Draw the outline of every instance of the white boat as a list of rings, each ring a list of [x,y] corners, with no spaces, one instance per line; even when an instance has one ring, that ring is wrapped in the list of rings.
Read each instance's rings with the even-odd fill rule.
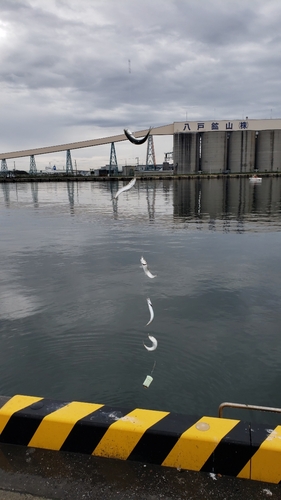
[[[254,175],[250,177],[249,180],[252,183],[261,183],[262,181],[262,177],[258,177],[257,175]]]

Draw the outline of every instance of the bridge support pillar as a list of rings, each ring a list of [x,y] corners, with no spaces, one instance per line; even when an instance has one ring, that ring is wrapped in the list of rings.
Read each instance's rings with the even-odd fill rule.
[[[1,172],[8,172],[7,162],[6,159],[2,159],[1,162]]]
[[[30,168],[29,173],[31,174],[35,174],[37,173],[37,169],[35,160],[34,155],[31,155],[30,158]]]
[[[153,137],[154,136],[150,135],[148,137],[147,143],[147,147],[146,166],[146,170],[155,170],[156,166],[156,162],[154,146]]]
[[[70,150],[68,149],[66,153],[66,173],[69,174],[73,174],[73,168],[71,154]]]
[[[118,173],[118,166],[117,159],[114,142],[112,142],[111,145],[110,155],[109,172],[109,177],[113,171],[113,173]]]

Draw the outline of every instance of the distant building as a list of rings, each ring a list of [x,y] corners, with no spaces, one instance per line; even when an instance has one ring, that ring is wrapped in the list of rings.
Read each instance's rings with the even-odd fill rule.
[[[126,176],[134,176],[135,168],[135,166],[130,165],[127,165],[123,166],[123,174]]]

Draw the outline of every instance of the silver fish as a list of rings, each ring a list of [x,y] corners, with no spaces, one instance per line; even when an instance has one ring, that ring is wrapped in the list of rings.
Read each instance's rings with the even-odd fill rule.
[[[152,305],[150,298],[147,298],[147,302],[150,313],[150,319],[148,323],[145,325],[147,326],[151,323],[154,318],[154,313]]]
[[[128,129],[124,129],[124,132],[128,140],[134,144],[140,145],[141,144],[145,143],[146,139],[147,140],[151,130],[151,127],[148,132],[143,138],[139,139],[135,138],[135,137],[132,132]]]
[[[126,191],[132,188],[136,182],[136,178],[134,177],[128,184],[124,186],[120,189],[117,192],[113,199],[117,199],[118,196],[125,191]]]
[[[148,277],[152,279],[156,277],[157,277],[157,275],[153,275],[149,270],[147,264],[142,264],[142,267],[145,273]]]
[[[140,260],[141,264],[143,265],[147,265],[147,263],[145,259],[144,260],[143,255]]]
[[[149,351],[154,351],[157,347],[158,343],[155,337],[148,335],[149,340],[152,342],[152,346],[150,347],[149,347],[144,344],[143,344],[145,348]]]

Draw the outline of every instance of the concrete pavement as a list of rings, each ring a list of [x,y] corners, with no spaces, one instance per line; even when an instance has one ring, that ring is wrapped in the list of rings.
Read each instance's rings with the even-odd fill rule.
[[[17,493],[9,491],[5,491],[0,489],[0,499],[3,500],[51,500],[53,499],[48,499],[45,497],[40,497],[27,494],[23,493]]]
[[[73,453],[58,452],[0,444],[0,500],[84,500],[88,499],[101,500],[215,500],[242,500],[281,499],[281,485],[272,484],[228,477],[219,477],[204,473],[185,471],[135,462],[108,459]]]

